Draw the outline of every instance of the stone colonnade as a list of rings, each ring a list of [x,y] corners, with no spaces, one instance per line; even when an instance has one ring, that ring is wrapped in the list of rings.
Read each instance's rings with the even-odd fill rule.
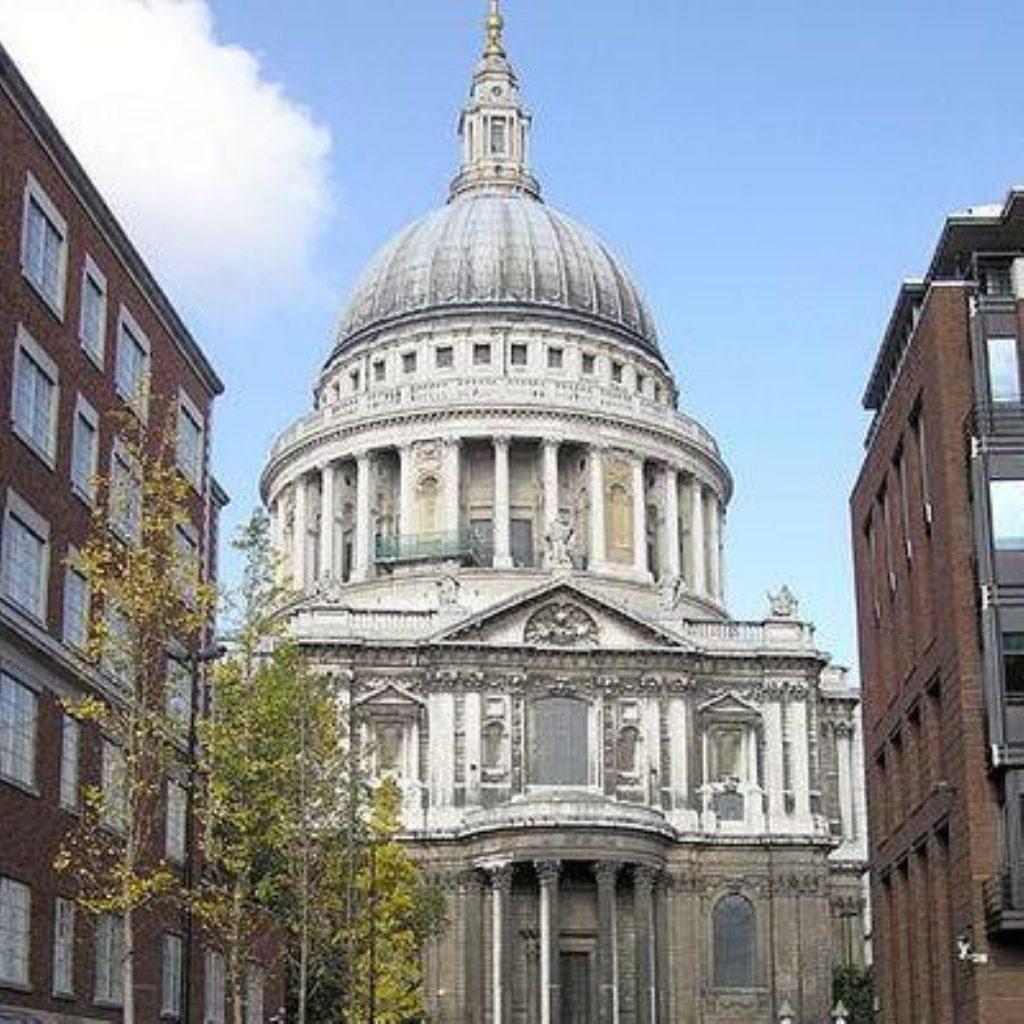
[[[589,1004],[590,1019],[600,1024],[616,1024],[627,1002],[633,1009],[631,1016],[639,1024],[658,1024],[660,1003],[658,973],[666,937],[660,934],[663,916],[656,903],[662,899],[658,869],[646,864],[627,865],[613,860],[598,860],[588,865],[596,885],[596,929],[591,962],[596,975],[587,986],[595,994],[596,1006]],[[571,997],[562,991],[560,908],[560,882],[564,862],[549,859],[530,862],[502,862],[481,868],[489,886],[485,911],[491,922],[491,943],[487,951],[480,935],[466,944],[466,979],[480,978],[489,988],[492,1024],[509,1024],[513,1016],[513,973],[516,969],[517,919],[512,905],[513,877],[517,869],[533,872],[538,892],[533,1005],[527,1010],[527,1019],[544,1024],[559,1024],[563,1019],[563,1002]],[[618,879],[630,876],[632,881],[635,963],[627,973],[620,961],[616,904]],[[623,997],[626,973],[635,988],[628,1001]],[[482,990],[475,997],[482,1000]]]
[[[613,452],[605,446],[573,445],[586,451],[589,525],[585,539],[589,570],[630,572],[642,578],[681,579],[692,593],[718,600],[723,599],[722,532],[724,516],[721,499],[709,485],[677,466],[630,452],[615,452],[615,457],[630,464],[632,515],[632,564],[610,563],[607,552],[606,457]],[[407,445],[354,452],[301,474],[291,484],[293,525],[289,535],[285,510],[288,488],[281,488],[271,504],[274,541],[290,566],[292,578],[310,584],[317,570],[320,576],[336,575],[336,477],[341,463],[355,463],[356,474],[353,546],[349,580],[358,581],[372,576],[375,536],[371,491],[375,458],[382,452],[398,452],[398,534],[406,536],[415,532],[416,486],[413,473],[412,445]],[[498,435],[490,439],[493,449],[493,567],[512,568],[511,536],[510,447],[521,439]],[[443,501],[439,512],[443,531],[455,534],[463,526],[460,502],[461,440],[445,440],[441,468]],[[562,496],[559,472],[559,440],[544,439],[539,445],[544,532],[558,518]],[[648,565],[647,510],[648,474],[653,472],[663,494],[663,524],[656,565]],[[318,570],[311,563],[308,525],[318,510],[319,532],[316,541]],[[680,524],[685,520],[690,525],[685,538]],[[320,510],[310,507],[318,497]],[[520,440],[536,444],[536,437]]]

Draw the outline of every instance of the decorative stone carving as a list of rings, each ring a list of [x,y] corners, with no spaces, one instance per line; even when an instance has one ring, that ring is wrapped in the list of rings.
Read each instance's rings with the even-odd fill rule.
[[[542,607],[530,617],[526,624],[524,632],[524,642],[560,646],[575,646],[596,644],[598,640],[598,628],[594,619],[579,606],[566,602],[556,602]]]
[[[659,606],[663,611],[670,612],[676,609],[686,589],[684,579],[676,574],[664,578],[659,584],[658,590]]]
[[[575,532],[575,526],[568,516],[563,514],[554,518],[550,524],[545,539],[547,547],[547,565],[552,568],[571,568],[573,564],[571,554],[572,543]]]
[[[438,598],[438,605],[441,610],[450,610],[459,608],[459,599],[460,583],[457,577],[453,573],[445,572],[436,580],[436,587]]]
[[[786,584],[776,594],[768,593],[769,607],[769,617],[775,619],[797,619],[799,611],[799,600]]]

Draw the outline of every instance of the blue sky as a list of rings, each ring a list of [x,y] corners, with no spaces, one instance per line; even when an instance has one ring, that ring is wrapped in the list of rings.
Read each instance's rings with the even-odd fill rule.
[[[847,502],[868,421],[859,401],[899,280],[922,272],[946,212],[1000,199],[1022,179],[1019,97],[1024,94],[1024,5],[1012,0],[816,2],[812,0],[505,0],[507,44],[534,116],[534,165],[550,202],[593,228],[626,260],[649,300],[681,389],[681,404],[717,435],[737,484],[728,524],[727,579],[735,616],[761,617],[767,590],[787,581],[819,628],[819,641],[842,662],[856,663]],[[331,138],[321,186],[330,205],[308,234],[305,283],[290,289],[257,288],[230,303],[197,296],[168,268],[170,288],[230,389],[218,411],[216,469],[234,499],[225,523],[229,531],[255,502],[255,482],[273,435],[310,407],[310,389],[352,280],[374,249],[409,220],[443,201],[456,161],[455,125],[480,45],[484,0],[211,0],[211,36],[257,56],[260,74]],[[0,0],[0,13],[24,10],[26,0]],[[150,260],[161,271],[160,245],[154,244]],[[181,152],[189,153],[188,129],[180,137]]]

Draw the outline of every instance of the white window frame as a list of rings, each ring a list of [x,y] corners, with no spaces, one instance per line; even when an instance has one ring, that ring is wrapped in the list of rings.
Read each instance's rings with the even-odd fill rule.
[[[62,638],[67,645],[82,653],[88,645],[91,605],[91,590],[88,578],[80,567],[79,552],[73,547],[69,547],[65,568],[62,610]],[[81,615],[76,614],[77,605],[72,601],[73,587],[80,584],[82,588]]]
[[[108,498],[108,519],[114,532],[125,542],[138,545],[142,538],[142,474],[135,458],[120,439],[116,439],[111,447]],[[129,504],[120,492],[122,465],[126,473],[125,481],[130,484],[136,500]]]
[[[11,391],[11,420],[13,432],[52,470],[56,463],[58,431],[57,427],[60,392],[59,372],[56,364],[44,349],[20,323],[16,333]],[[31,424],[24,423],[19,416],[19,374],[23,359],[27,359],[51,384],[46,438],[42,439],[35,437]]]
[[[221,952],[214,950],[207,950],[204,960],[204,983],[203,1024],[225,1024],[226,1016],[226,982],[225,959]]]
[[[93,407],[81,394],[77,394],[74,413],[70,465],[70,472],[72,491],[87,504],[91,507],[96,498],[96,483],[99,461],[100,423],[99,415]],[[88,473],[84,480],[80,478],[77,462],[81,435],[80,424],[84,424],[90,432],[92,440],[90,449]]]
[[[38,696],[35,690],[16,677],[6,672],[0,672],[0,778],[35,792],[37,771],[38,727],[39,717]],[[27,706],[30,710],[26,719],[24,712]]]
[[[108,294],[106,277],[91,256],[86,254],[84,260],[81,281],[79,321],[79,338],[82,347],[89,359],[102,369],[104,364],[107,330]],[[87,336],[85,319],[87,286],[90,280],[97,285],[100,295],[99,338],[91,338]]]
[[[165,812],[165,856],[176,864],[183,864],[186,858],[187,800],[187,792],[185,786],[173,779],[168,779],[166,783]]]
[[[31,932],[31,890],[29,886],[12,878],[0,875],[0,984],[28,988],[30,974]]]
[[[40,515],[12,489],[8,489],[4,512],[2,537],[0,541],[0,589],[4,598],[21,609],[42,624],[46,623],[50,564],[50,523]],[[20,600],[13,588],[12,578],[14,553],[14,529],[11,520],[17,520],[19,526],[42,542],[41,564],[39,573],[38,590],[30,606]]]
[[[101,801],[100,815],[102,826],[121,835],[127,830],[127,802],[125,758],[123,749],[111,740],[104,737],[101,741]]]
[[[94,940],[94,1000],[98,1005],[119,1006],[123,1004],[123,985],[122,962],[124,954],[124,921],[116,914],[101,914],[96,920]]]
[[[59,997],[69,997],[74,995],[75,903],[64,897],[56,897],[54,904],[54,916],[52,962],[52,995]]]
[[[152,356],[150,340],[126,306],[120,305],[117,326],[115,360],[115,386],[118,394],[143,420],[147,418]],[[142,354],[140,379],[132,381],[132,391],[128,390],[122,379],[122,343],[126,331],[137,344]]]
[[[181,1017],[182,1007],[183,958],[184,946],[183,937],[175,933],[165,932],[163,936],[162,949],[161,994],[161,1016],[176,1018]]]
[[[79,722],[65,711],[61,717],[60,795],[60,805],[63,809],[77,813],[80,807],[80,773],[81,727]]]
[[[205,419],[198,406],[184,390],[179,390],[177,434],[176,439],[176,461],[183,474],[197,491],[201,491],[204,478],[205,460],[206,428]],[[182,419],[190,420],[198,435],[194,464],[190,464],[183,452],[182,443]]]
[[[25,278],[59,320],[63,321],[65,304],[68,255],[68,235],[67,222],[34,176],[28,172],[23,197],[21,248],[21,269]],[[29,263],[29,213],[33,203],[38,206],[44,216],[60,237],[60,249],[56,295],[49,295],[45,288],[45,283],[36,277],[36,268]]]

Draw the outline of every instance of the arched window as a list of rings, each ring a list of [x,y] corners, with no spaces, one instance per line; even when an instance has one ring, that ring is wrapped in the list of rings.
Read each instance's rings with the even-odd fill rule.
[[[530,781],[535,784],[587,786],[589,775],[588,732],[588,703],[580,699],[569,697],[544,697],[533,702],[530,723]]]
[[[616,750],[616,767],[619,774],[626,775],[635,775],[637,771],[637,757],[639,741],[639,730],[634,726],[625,726],[619,731]]]
[[[755,969],[756,927],[755,910],[751,901],[742,895],[732,894],[720,898],[713,909],[713,978],[715,988],[749,988],[755,985]]]

